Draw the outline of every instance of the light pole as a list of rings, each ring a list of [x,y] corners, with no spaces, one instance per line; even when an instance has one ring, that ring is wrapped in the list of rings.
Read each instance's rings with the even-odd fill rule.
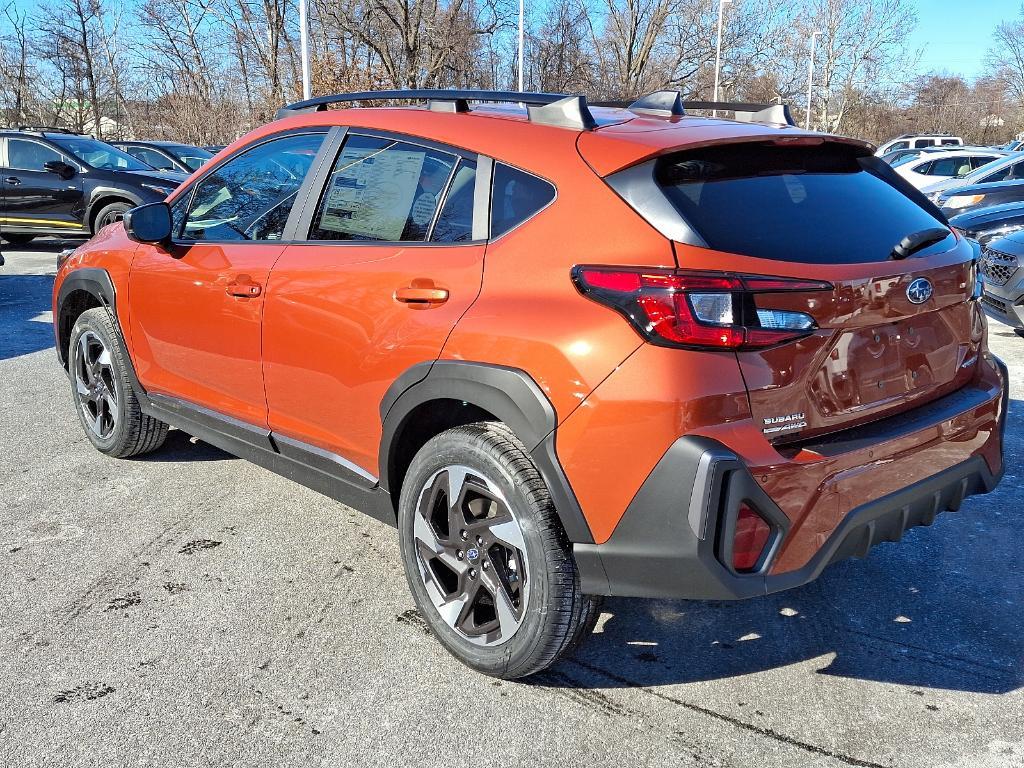
[[[809,130],[811,114],[812,102],[813,73],[814,69],[814,58],[816,38],[819,33],[816,29],[811,36],[809,60],[808,67],[808,80],[807,103],[805,122],[805,130]]]
[[[725,4],[733,0],[719,0],[716,52],[713,101],[717,102],[719,98],[719,82],[721,53],[723,20],[723,12]],[[717,109],[712,109],[712,116],[717,117]]]
[[[519,92],[524,92],[524,0],[519,0],[518,46],[518,88]]]
[[[308,0],[299,0],[300,47],[302,71],[302,79],[303,99],[308,101],[311,97],[310,60],[309,56],[308,29]]]

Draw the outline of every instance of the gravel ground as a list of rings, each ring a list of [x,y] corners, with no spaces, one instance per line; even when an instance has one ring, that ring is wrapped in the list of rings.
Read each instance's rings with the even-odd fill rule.
[[[738,603],[609,600],[595,634],[575,657],[527,683],[497,683],[461,667],[428,636],[407,591],[393,530],[293,483],[175,432],[163,450],[139,460],[113,461],[91,449],[72,411],[67,382],[53,355],[49,310],[54,256],[61,244],[49,242],[21,252],[4,247],[8,265],[0,269],[0,755],[0,766],[174,766],[501,765],[904,766],[908,768],[1024,766],[1024,638],[1020,461],[1022,449],[1024,340],[993,323],[990,344],[1009,363],[1013,384],[1007,443],[1009,468],[1001,487],[927,527],[910,531],[900,545],[882,545],[866,559],[834,565],[815,583],[781,595]]]

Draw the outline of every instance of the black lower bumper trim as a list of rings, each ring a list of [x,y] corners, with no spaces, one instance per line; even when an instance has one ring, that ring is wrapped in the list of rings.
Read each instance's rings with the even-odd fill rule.
[[[984,458],[977,454],[928,478],[851,511],[806,566],[792,572],[769,574],[772,557],[790,522],[762,490],[739,459],[718,442],[702,437],[681,437],[671,446],[635,496],[609,540],[602,544],[573,544],[584,593],[620,596],[727,600],[749,598],[795,587],[816,579],[827,565],[850,557],[865,556],[877,543],[899,540],[908,528],[931,524],[940,512],[958,510],[966,497],[993,490],[1003,472],[993,473]],[[741,504],[752,504],[776,529],[757,573],[738,573],[722,563],[732,562],[723,540],[731,538],[730,522]],[[1003,404],[999,429],[1001,441],[1006,415],[1006,368],[999,360],[994,361],[1004,376]]]

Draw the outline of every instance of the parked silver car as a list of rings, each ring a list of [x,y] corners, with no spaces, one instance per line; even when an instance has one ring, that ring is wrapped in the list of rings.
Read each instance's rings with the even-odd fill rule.
[[[999,321],[1012,327],[1019,336],[1024,336],[1024,268],[1024,231],[1019,231],[1001,238],[992,240],[982,247],[980,264],[984,282],[984,290],[982,301],[986,313]]]

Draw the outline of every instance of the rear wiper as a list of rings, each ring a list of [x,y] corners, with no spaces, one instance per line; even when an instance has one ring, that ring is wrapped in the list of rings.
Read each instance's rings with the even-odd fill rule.
[[[943,240],[951,234],[949,229],[935,227],[923,230],[905,236],[891,251],[891,259],[903,259],[924,248]]]

